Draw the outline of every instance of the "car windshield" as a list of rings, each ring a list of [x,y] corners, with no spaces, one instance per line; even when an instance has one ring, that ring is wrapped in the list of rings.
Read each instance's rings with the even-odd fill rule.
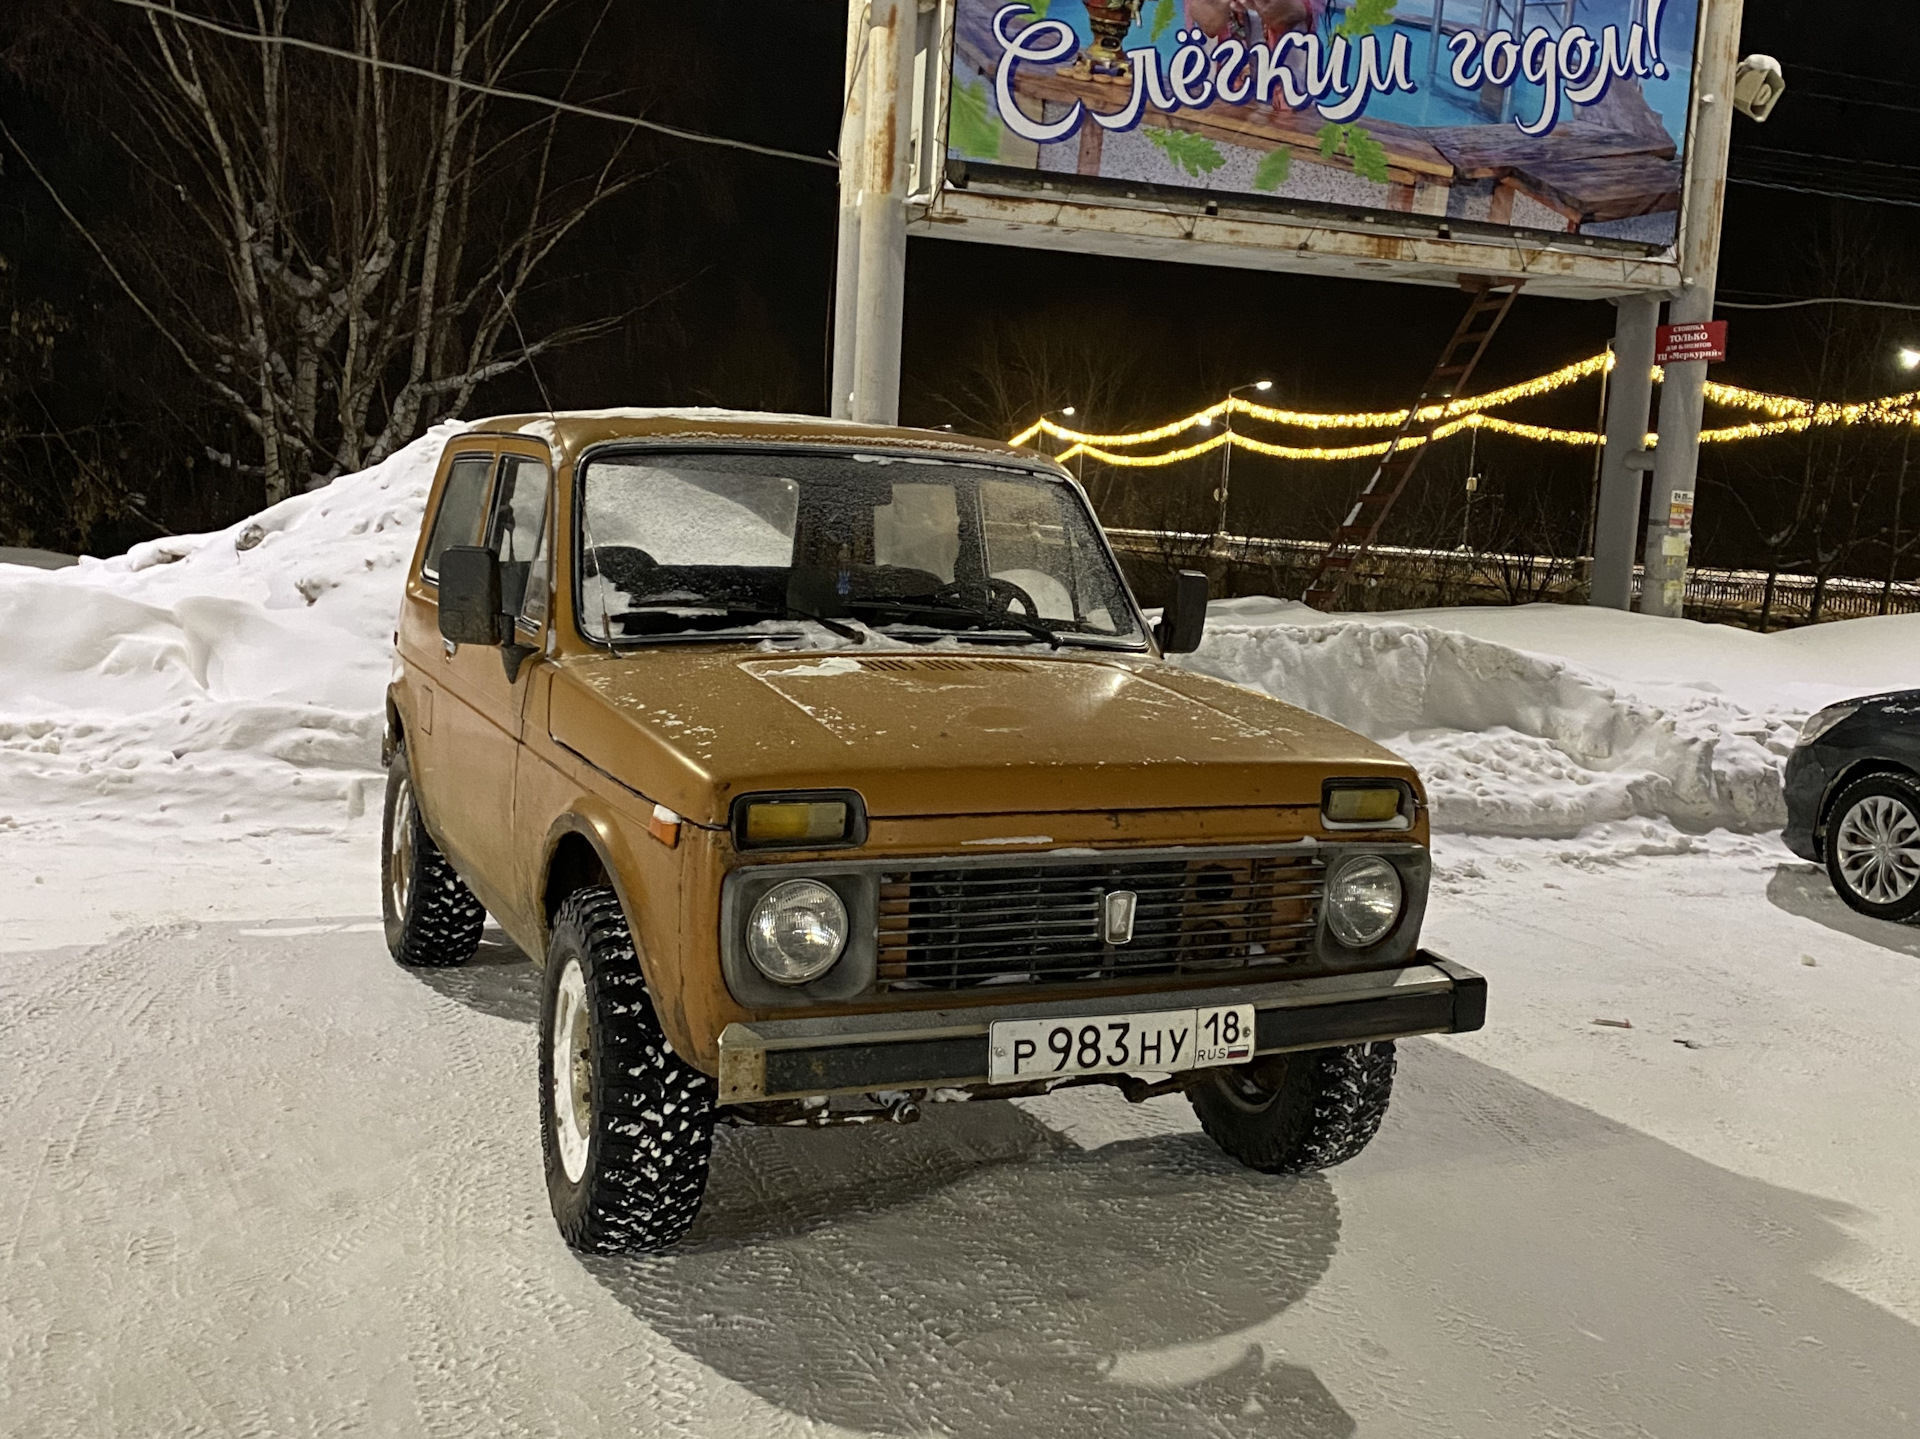
[[[814,620],[850,639],[861,634],[850,621],[907,640],[959,636],[982,641],[1137,647],[1145,643],[1134,609],[1083,501],[1067,483],[1023,471],[932,459],[841,453],[796,454],[717,451],[608,453],[588,460],[582,482],[578,615],[587,637],[610,642],[711,637]]]

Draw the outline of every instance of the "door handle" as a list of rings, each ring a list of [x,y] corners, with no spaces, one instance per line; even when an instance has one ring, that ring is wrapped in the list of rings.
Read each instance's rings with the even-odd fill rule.
[[[457,646],[454,640],[443,638],[443,649],[446,657],[451,658],[454,656],[457,650]]]

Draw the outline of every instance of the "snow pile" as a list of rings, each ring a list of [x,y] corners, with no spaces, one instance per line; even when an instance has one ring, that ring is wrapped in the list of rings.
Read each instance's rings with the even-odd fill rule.
[[[1920,680],[1920,621],[1902,617],[1768,637],[1717,627],[1557,606],[1328,617],[1299,605],[1253,598],[1213,606],[1204,647],[1186,663],[1308,708],[1385,743],[1417,765],[1430,789],[1437,827],[1465,834],[1568,838],[1595,826],[1651,818],[1687,831],[1765,832],[1785,823],[1780,775],[1807,713],[1846,695]]]
[[[374,468],[289,500],[222,532],[148,542],[121,556],[52,572],[0,567],[0,831],[94,818],[153,832],[266,823],[272,831],[332,831],[378,802],[380,715],[401,585],[441,447],[459,424],[440,426]]]

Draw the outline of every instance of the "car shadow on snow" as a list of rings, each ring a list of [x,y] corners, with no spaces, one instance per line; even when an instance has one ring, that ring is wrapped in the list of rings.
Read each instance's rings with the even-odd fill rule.
[[[474,956],[463,965],[446,968],[420,967],[406,970],[428,988],[487,1016],[531,1024],[537,1019],[540,1005],[539,973],[530,960],[502,931],[489,925]]]
[[[883,1434],[961,1433],[973,1436],[1125,1435],[1137,1439],[1205,1434],[1345,1439],[1356,1425],[1309,1369],[1279,1360],[1241,1332],[1269,1320],[1308,1293],[1330,1264],[1340,1233],[1339,1203],[1325,1178],[1280,1179],[1241,1170],[1198,1134],[1164,1135],[1081,1150],[1012,1103],[934,1105],[916,1126],[803,1131],[751,1127],[720,1132],[706,1206],[689,1239],[671,1254],[639,1260],[584,1260],[596,1278],[650,1328],[780,1407],[814,1421]]]
[[[1920,928],[1884,920],[1878,920],[1852,910],[1838,897],[1824,868],[1808,864],[1782,864],[1767,883],[1767,898],[1776,908],[1821,925],[1829,929],[1897,953],[1920,958]]]
[[[1904,1434],[1920,1403],[1915,1327],[1824,1276],[1849,1248],[1847,1207],[1737,1175],[1429,1040],[1405,1043],[1395,1109],[1375,1146],[1328,1178],[1276,1179],[1237,1168],[1197,1133],[1164,1134],[1081,1150],[1015,1104],[940,1105],[908,1129],[723,1131],[704,1214],[680,1249],[655,1257],[580,1261],[636,1318],[706,1366],[805,1421],[895,1437],[948,1433],[999,1439],[1221,1435],[1345,1439],[1358,1425],[1340,1399],[1350,1393],[1378,1417],[1424,1415],[1434,1431],[1534,1437],[1549,1414],[1570,1430],[1669,1433],[1678,1414],[1700,1435]],[[1338,1281],[1314,1294],[1338,1256]]]

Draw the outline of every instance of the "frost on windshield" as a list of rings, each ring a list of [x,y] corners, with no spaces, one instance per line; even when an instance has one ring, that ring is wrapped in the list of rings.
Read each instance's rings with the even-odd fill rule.
[[[589,638],[612,641],[754,632],[781,621],[823,623],[851,643],[875,632],[984,641],[1141,645],[1136,615],[1084,503],[1070,485],[1028,472],[885,456],[712,450],[602,456],[587,463],[583,487],[579,616]]]

